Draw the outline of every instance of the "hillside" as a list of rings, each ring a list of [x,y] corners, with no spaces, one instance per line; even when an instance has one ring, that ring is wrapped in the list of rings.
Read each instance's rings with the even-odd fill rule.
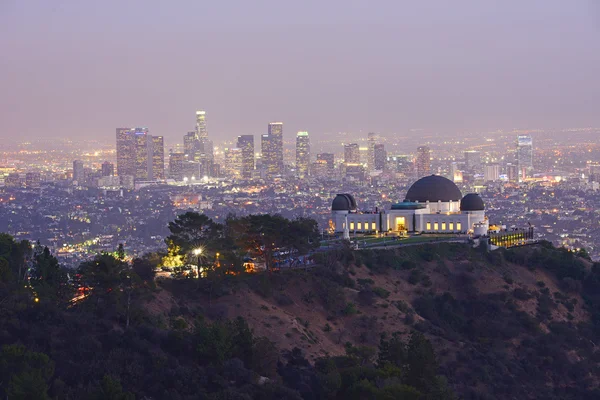
[[[189,281],[166,281],[160,284],[160,291],[149,307],[155,316],[166,320],[176,314],[190,324],[201,314],[211,319],[244,317],[257,335],[267,337],[281,349],[302,348],[312,363],[320,357],[346,354],[347,342],[357,346],[377,347],[382,337],[391,337],[395,331],[406,338],[412,330],[422,331],[432,342],[440,361],[442,374],[446,376],[455,392],[466,399],[517,398],[598,398],[598,331],[594,323],[594,302],[587,293],[596,271],[589,260],[543,245],[489,253],[460,244],[437,244],[392,250],[360,251],[340,250],[323,255],[320,260],[322,267],[237,278],[219,285],[220,294],[208,306],[206,296],[191,286]]]

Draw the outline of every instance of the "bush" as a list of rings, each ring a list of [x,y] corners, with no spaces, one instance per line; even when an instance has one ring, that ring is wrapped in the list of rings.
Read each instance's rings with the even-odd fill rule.
[[[379,287],[376,287],[372,289],[373,293],[379,297],[384,299],[389,297],[390,293],[389,291],[383,288]]]

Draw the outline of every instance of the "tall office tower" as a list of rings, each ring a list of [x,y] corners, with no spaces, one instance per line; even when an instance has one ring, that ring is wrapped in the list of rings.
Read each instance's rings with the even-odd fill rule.
[[[242,170],[241,177],[244,179],[251,179],[253,176],[255,163],[254,156],[255,156],[254,149],[254,135],[242,135],[237,137],[237,148],[241,149],[242,153]]]
[[[376,133],[370,132],[372,133],[368,133],[367,167],[368,170],[371,171],[378,168],[375,167],[375,149],[376,143],[378,138]]]
[[[373,151],[374,153],[374,159],[373,166],[374,170],[376,170],[380,171],[385,169],[385,167],[387,155],[384,144],[375,144]]]
[[[457,162],[452,162],[451,167],[451,178],[455,183],[462,182],[463,180],[463,175],[462,171],[459,170]]]
[[[199,142],[197,133],[195,132],[188,132],[184,137],[184,152],[190,159],[194,159],[199,146]]]
[[[506,166],[506,174],[509,181],[514,182],[518,181],[518,168],[515,164],[508,163]]]
[[[519,179],[520,182],[531,175],[533,170],[533,151],[532,140],[531,136],[527,135],[517,135],[517,163]]]
[[[199,148],[201,155],[200,157],[205,160],[207,160],[212,164],[214,161],[214,146],[213,141],[207,138],[203,138],[199,140]]]
[[[117,166],[117,174],[120,176],[135,176],[135,153],[136,145],[131,132],[131,128],[117,128],[116,133]]]
[[[486,182],[491,181],[493,182],[499,180],[500,176],[500,166],[497,164],[486,164],[484,168],[484,179]]]
[[[171,152],[169,156],[169,177],[175,181],[179,181],[183,180],[183,166],[187,156],[183,153],[177,152]]]
[[[242,149],[236,148],[231,148],[229,149],[225,149],[225,173],[231,178],[235,179],[239,179],[242,177],[243,167],[243,153]]]
[[[308,132],[304,131],[303,133],[302,131],[297,133],[296,142],[296,169],[298,178],[304,179],[309,175],[310,155],[310,142]]]
[[[465,166],[466,170],[471,171],[475,169],[479,169],[481,166],[481,154],[479,151],[473,150],[469,150],[464,152]]]
[[[142,181],[151,179],[152,173],[152,157],[153,153],[152,148],[152,139],[148,132],[148,128],[136,128],[131,130],[130,134],[135,144],[135,161],[134,165],[135,165],[134,175],[135,180],[142,180]]]
[[[113,176],[114,174],[114,164],[108,161],[106,161],[102,164],[101,169],[101,174],[103,177],[108,176]]]
[[[208,135],[206,124],[206,112],[202,110],[198,110],[200,111],[196,111],[196,132],[198,139],[203,140],[201,139],[205,139],[209,136]]]
[[[405,177],[410,178],[414,177],[415,168],[415,164],[414,159],[412,155],[393,155],[387,157],[387,162],[392,165],[395,171]]]
[[[27,172],[26,175],[25,183],[27,188],[39,188],[41,185],[41,174],[38,172]]]
[[[355,143],[350,143],[352,144],[346,144],[344,147],[344,163],[347,164],[360,164],[360,150],[359,145]]]
[[[165,169],[164,146],[164,141],[163,136],[151,136],[151,142],[152,146],[151,153],[151,171],[152,175],[149,179],[156,180],[160,180],[165,179]]]
[[[327,169],[330,173],[333,173],[334,169],[334,154],[332,153],[319,153],[321,154],[317,154],[317,162],[318,162],[322,161],[326,163]]]
[[[417,179],[430,175],[431,171],[431,152],[429,146],[419,146],[417,149],[416,163]]]
[[[74,162],[73,160],[73,181],[80,185],[84,184],[85,178],[85,170],[83,161],[79,160],[75,160]]]
[[[268,124],[268,133],[261,136],[261,150],[262,154],[261,158],[263,167],[266,171],[267,176],[273,177],[271,176],[281,175],[283,172],[283,130],[282,132],[283,123],[279,122],[273,122]]]

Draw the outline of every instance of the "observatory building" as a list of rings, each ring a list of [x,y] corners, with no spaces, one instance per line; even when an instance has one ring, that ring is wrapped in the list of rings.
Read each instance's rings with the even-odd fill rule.
[[[345,231],[366,233],[397,232],[450,233],[473,233],[477,235],[485,235],[490,227],[485,213],[485,203],[477,193],[469,193],[463,197],[458,187],[451,181],[441,176],[431,175],[417,180],[407,191],[404,201],[392,204],[390,210],[360,211],[356,201],[351,194],[337,194],[332,203],[332,221],[336,232],[340,233]]]

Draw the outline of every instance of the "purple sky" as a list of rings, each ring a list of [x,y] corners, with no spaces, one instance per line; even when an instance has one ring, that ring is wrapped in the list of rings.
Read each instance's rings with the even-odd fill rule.
[[[308,130],[315,139],[327,131],[405,133],[408,128],[423,128],[449,133],[461,130],[600,126],[600,8],[595,0],[418,1],[286,0],[172,0],[0,0],[0,138],[73,137],[113,140],[116,126],[148,126],[153,134],[161,134],[172,142],[193,128],[195,109],[206,109],[209,135],[218,140],[244,134],[263,134],[270,120],[283,120],[285,136],[291,137],[297,130]]]

